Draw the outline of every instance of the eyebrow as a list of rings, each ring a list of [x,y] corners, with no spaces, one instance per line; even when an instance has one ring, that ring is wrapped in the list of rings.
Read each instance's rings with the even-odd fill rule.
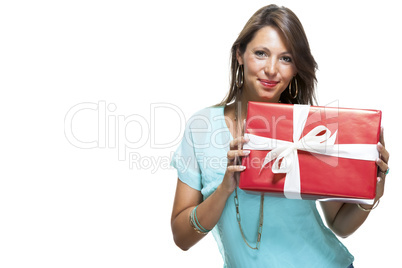
[[[254,49],[253,50],[253,51],[258,50],[265,50],[270,52],[270,50],[266,47],[259,46]],[[285,52],[282,52],[278,55],[283,55],[288,54],[292,56],[293,56],[291,52],[287,51],[283,51]]]

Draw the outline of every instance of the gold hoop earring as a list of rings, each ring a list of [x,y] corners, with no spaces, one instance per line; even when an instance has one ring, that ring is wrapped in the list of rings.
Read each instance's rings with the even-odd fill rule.
[[[292,79],[295,81],[295,85],[296,91],[294,97],[292,94],[291,90],[291,86],[293,81],[290,82],[289,87],[289,95],[294,99],[296,99],[298,94],[298,89],[297,80],[296,78]]]
[[[243,86],[244,82],[243,76],[244,78],[244,72],[243,65],[239,65],[236,71],[235,83],[237,88],[239,89]]]

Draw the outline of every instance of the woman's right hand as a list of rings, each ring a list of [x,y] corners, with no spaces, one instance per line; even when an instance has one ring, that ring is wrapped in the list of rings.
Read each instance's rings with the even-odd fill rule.
[[[240,163],[240,157],[244,157],[248,156],[250,152],[242,149],[243,144],[249,141],[243,137],[240,137],[230,142],[230,148],[227,154],[227,158],[228,162],[226,171],[222,182],[218,187],[209,197],[204,200],[201,192],[190,187],[179,179],[178,181],[172,213],[171,223],[174,241],[181,249],[186,250],[190,248],[205,236],[196,232],[190,225],[189,217],[193,209],[197,206],[197,218],[200,224],[207,229],[212,229],[218,223],[226,204],[228,198],[233,192],[237,186],[236,174],[246,169]]]
[[[230,149],[227,154],[227,167],[221,186],[224,190],[231,194],[237,186],[236,176],[236,172],[240,172],[245,170],[247,168],[244,166],[242,166],[240,161],[241,157],[245,157],[250,154],[250,150],[242,150],[243,144],[248,142],[249,140],[242,136],[232,140],[230,143]]]

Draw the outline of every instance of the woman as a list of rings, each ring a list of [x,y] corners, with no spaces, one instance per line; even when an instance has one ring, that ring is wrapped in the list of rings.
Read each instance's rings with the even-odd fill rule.
[[[295,14],[287,8],[270,5],[259,9],[249,20],[232,47],[231,54],[231,88],[225,100],[217,106],[207,108],[195,114],[187,124],[183,141],[175,153],[172,163],[178,170],[178,180],[171,222],[175,243],[185,251],[198,242],[211,230],[220,248],[226,267],[352,267],[353,257],[335,235],[346,237],[353,233],[364,222],[373,206],[331,202],[326,202],[321,204],[329,229],[325,227],[316,208],[315,201],[285,199],[266,196],[250,195],[237,188],[236,176],[246,168],[238,164],[237,157],[247,157],[249,152],[240,148],[247,141],[238,130],[243,128],[242,124],[246,117],[248,101],[313,104],[314,95],[316,63],[311,54],[308,42],[301,24]],[[388,153],[384,146],[384,142],[382,132],[378,148],[381,158],[377,160],[378,170],[376,205],[383,194],[385,174],[388,170]]]

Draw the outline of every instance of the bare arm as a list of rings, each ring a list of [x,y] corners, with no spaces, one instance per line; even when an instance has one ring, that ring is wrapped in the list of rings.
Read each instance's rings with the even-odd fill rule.
[[[207,198],[206,200],[202,201],[203,198],[201,192],[196,190],[179,180],[178,180],[172,214],[171,221],[172,232],[176,245],[183,250],[187,250],[195,244],[205,236],[204,234],[199,234],[191,227],[189,218],[192,210],[198,205],[197,210],[197,218],[201,225],[206,229],[212,229],[218,222],[225,206],[227,199],[235,189],[236,183],[234,176],[234,172],[239,172],[244,170],[244,167],[238,165],[234,165],[234,160],[236,156],[247,156],[249,152],[237,149],[238,143],[243,144],[245,141],[243,137],[233,140],[230,145],[230,150],[227,155],[228,159],[228,165],[222,183],[218,186],[216,191]]]
[[[321,202],[321,204],[326,221],[330,229],[336,234],[341,237],[346,238],[358,229],[364,222],[368,216],[370,212],[365,212],[359,209],[356,204],[349,203],[335,202]]]
[[[207,229],[211,229],[215,226],[219,219],[225,206],[226,201],[230,193],[223,190],[221,186],[218,186],[217,190],[203,202],[201,193],[182,182],[178,180],[171,221],[171,225],[175,243],[179,247],[183,250],[187,250],[195,244],[205,236],[204,234],[199,234],[191,227],[189,219],[191,211],[195,206],[199,205],[197,208],[197,218],[202,226]]]
[[[347,237],[357,230],[364,222],[367,218],[370,212],[362,211],[356,204],[336,202],[321,202],[322,209],[328,225],[334,233],[342,237]],[[385,148],[384,138],[382,129],[380,137],[380,144],[377,146],[380,154],[380,159],[377,160],[378,170],[378,176],[377,189],[375,201],[379,200],[382,196],[384,192],[385,172],[388,168],[389,153]],[[369,209],[373,206],[361,205],[364,209]]]

